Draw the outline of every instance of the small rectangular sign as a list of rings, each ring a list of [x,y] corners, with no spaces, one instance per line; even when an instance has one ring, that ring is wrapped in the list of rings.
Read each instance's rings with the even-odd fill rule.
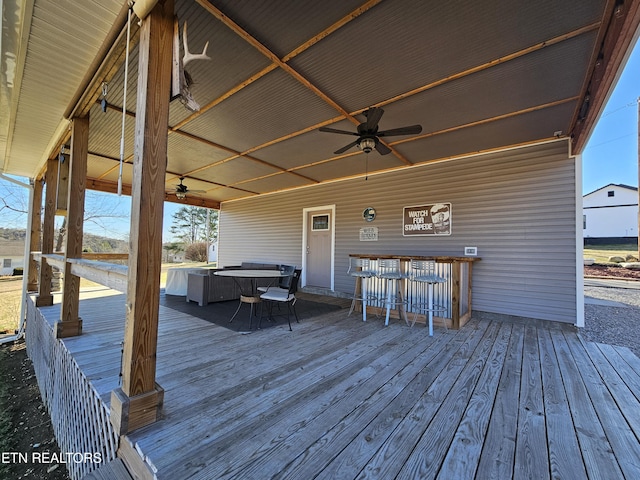
[[[359,229],[359,241],[378,241],[378,227],[364,227]]]
[[[451,235],[451,203],[439,203],[435,204],[407,207],[403,208],[403,236],[412,236],[417,235],[430,236]]]

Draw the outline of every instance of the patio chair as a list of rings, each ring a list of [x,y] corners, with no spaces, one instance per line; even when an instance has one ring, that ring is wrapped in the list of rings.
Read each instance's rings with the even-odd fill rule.
[[[268,291],[273,291],[288,292],[293,276],[295,270],[295,266],[285,265],[281,265],[279,269],[283,277],[280,278],[277,286],[260,286],[256,289],[260,292],[264,293]]]
[[[286,303],[288,309],[287,318],[290,331],[292,331],[290,317],[292,310],[298,324],[299,320],[295,309],[296,295],[297,289],[301,273],[301,269],[294,269],[288,289],[272,288],[261,294],[260,299],[267,303],[269,319],[273,320],[272,310],[274,304]],[[262,309],[261,312],[258,328],[261,328],[262,320]]]

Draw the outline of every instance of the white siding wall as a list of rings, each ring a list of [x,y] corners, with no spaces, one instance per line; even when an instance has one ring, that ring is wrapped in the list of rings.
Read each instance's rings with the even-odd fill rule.
[[[548,144],[423,166],[391,173],[324,185],[235,202],[223,203],[220,214],[220,264],[228,265],[249,261],[302,264],[302,209],[321,205],[336,204],[335,291],[345,293],[353,291],[353,280],[346,275],[349,253],[462,256],[464,246],[476,246],[482,260],[474,264],[473,283],[473,310],[576,323],[576,200],[575,161],[568,157],[568,144],[563,141]],[[402,207],[437,202],[452,202],[452,235],[444,237],[402,237]],[[379,227],[379,242],[359,242],[359,229],[365,226]],[[362,219],[362,212],[368,205],[377,208],[377,218],[369,224]],[[361,155],[352,161],[365,161]]]

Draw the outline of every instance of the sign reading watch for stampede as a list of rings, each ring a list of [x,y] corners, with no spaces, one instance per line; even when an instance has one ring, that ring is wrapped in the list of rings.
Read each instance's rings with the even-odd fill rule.
[[[451,235],[451,214],[452,210],[451,203],[437,203],[435,204],[406,207],[403,210],[403,236],[412,236],[416,235],[429,236]]]

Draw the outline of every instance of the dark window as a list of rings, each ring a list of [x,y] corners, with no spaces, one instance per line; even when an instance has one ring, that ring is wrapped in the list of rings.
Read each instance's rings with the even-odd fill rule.
[[[314,215],[312,218],[312,230],[314,231],[325,230],[329,230],[329,215]]]
[[[608,191],[608,197],[614,197],[615,195],[615,191]]]

